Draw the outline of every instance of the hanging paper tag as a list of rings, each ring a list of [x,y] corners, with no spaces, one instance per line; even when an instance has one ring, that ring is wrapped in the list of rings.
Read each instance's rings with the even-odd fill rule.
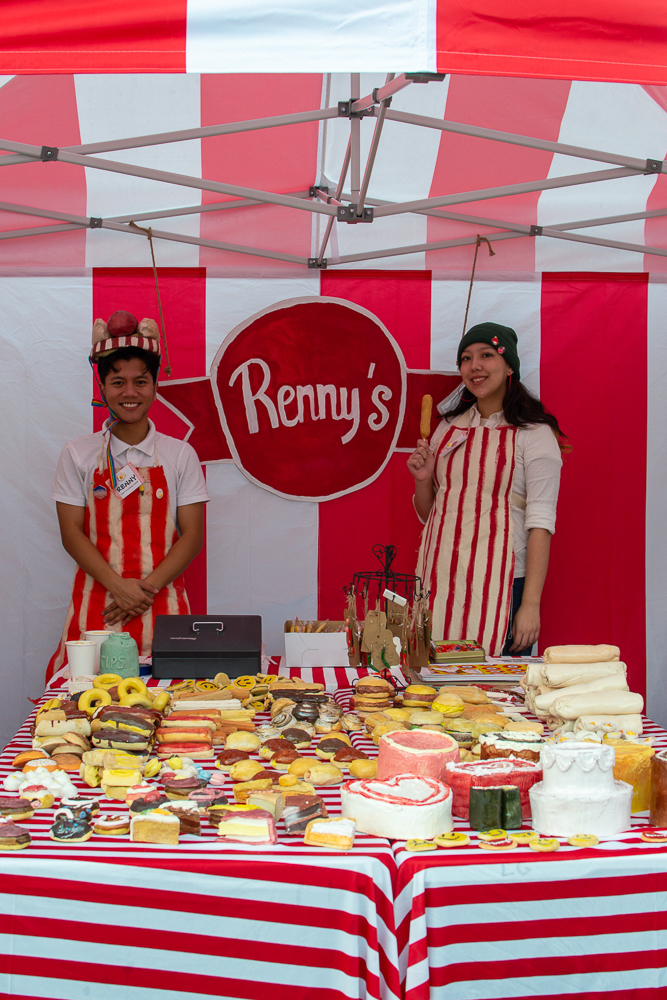
[[[122,499],[129,495],[141,486],[144,481],[138,470],[130,463],[129,463],[116,474],[117,483],[115,490],[118,496]]]

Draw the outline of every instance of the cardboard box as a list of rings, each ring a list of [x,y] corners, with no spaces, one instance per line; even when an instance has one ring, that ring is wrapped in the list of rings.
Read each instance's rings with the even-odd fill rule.
[[[285,668],[339,667],[349,667],[347,637],[345,632],[323,633],[298,633],[290,632],[291,621],[285,623]]]

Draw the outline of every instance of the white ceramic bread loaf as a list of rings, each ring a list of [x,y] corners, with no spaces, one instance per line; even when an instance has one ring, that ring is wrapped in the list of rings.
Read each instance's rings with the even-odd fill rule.
[[[544,679],[542,671],[543,665],[540,663],[534,664],[530,663],[527,667],[525,678],[528,686],[536,687],[543,683]]]
[[[639,694],[627,691],[609,690],[570,695],[564,694],[555,700],[550,709],[550,713],[565,720],[574,720],[586,715],[593,715],[597,713],[615,716],[642,713],[644,704],[643,697]]]
[[[608,690],[629,691],[628,685],[624,674],[618,673],[603,677],[599,677],[581,684],[575,684],[564,689],[560,688],[551,688],[545,693],[541,693],[534,697],[535,708],[541,711],[548,711],[558,698],[578,694],[585,694],[596,691]]]
[[[547,647],[544,652],[544,663],[587,663],[605,661],[614,661],[620,659],[620,651],[619,647],[606,644],[592,645],[582,644],[584,645],[564,645]]]
[[[614,725],[615,731],[634,732],[641,736],[643,729],[642,718],[640,714],[612,715],[596,714],[598,715],[583,715],[574,722],[574,732],[592,731],[597,729],[606,724]]]
[[[599,661],[592,663],[555,664],[543,664],[542,669],[543,682],[552,688],[562,688],[577,684],[585,683],[603,677],[619,674],[625,677],[627,670],[626,664],[621,661]]]

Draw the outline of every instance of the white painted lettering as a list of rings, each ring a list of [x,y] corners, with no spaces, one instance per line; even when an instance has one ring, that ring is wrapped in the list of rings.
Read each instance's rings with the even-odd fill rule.
[[[299,422],[303,423],[305,412],[304,400],[306,397],[309,401],[310,415],[312,420],[318,420],[318,415],[317,408],[315,403],[314,390],[312,385],[301,386],[297,385],[296,390]]]
[[[319,410],[319,419],[323,420],[327,418],[327,399],[329,399],[332,420],[338,420],[342,418],[336,411],[337,388],[332,384],[323,385],[319,384],[316,386]]]
[[[347,408],[348,396],[348,392],[347,388],[340,388],[340,407],[341,419],[352,420],[353,424],[349,431],[341,437],[342,444],[346,444],[353,439],[357,432],[360,421],[360,408],[359,389],[355,388],[351,390],[351,399],[349,413]]]
[[[277,389],[274,402],[270,395],[271,371],[268,363],[261,358],[252,358],[235,368],[229,382],[230,387],[234,386],[240,374],[244,404],[249,434],[257,434],[260,429],[257,403],[263,404],[273,430],[281,426],[290,428],[306,422],[331,419],[336,421],[343,420],[350,422],[350,427],[341,437],[341,442],[346,445],[355,438],[361,424],[361,397],[359,388],[337,387],[334,383],[311,385],[282,385]],[[371,398],[374,409],[366,418],[371,431],[379,431],[389,423],[390,411],[384,403],[392,399],[393,391],[385,385],[379,384],[372,389]],[[262,382],[258,389],[252,390],[250,367],[258,364],[262,371]],[[375,367],[374,362],[368,370],[371,378]]]
[[[285,407],[294,401],[296,395],[295,390],[292,386],[284,385],[279,388],[277,395],[277,400],[278,410],[282,424],[286,427],[293,427],[299,422],[300,418],[298,412],[296,417],[292,418],[288,418]]]
[[[262,402],[267,410],[272,428],[276,429],[279,425],[278,413],[273,402],[266,394],[266,390],[270,384],[271,374],[268,364],[263,359],[253,358],[237,367],[231,377],[228,385],[233,386],[240,373],[242,377],[242,390],[249,433],[254,434],[259,432],[259,425],[256,405],[256,401]],[[253,393],[250,382],[249,369],[252,364],[257,364],[263,369],[263,383],[257,392]]]
[[[382,385],[377,385],[373,390],[371,400],[378,410],[378,414],[373,413],[369,415],[368,420],[369,427],[374,431],[378,431],[386,425],[389,419],[389,409],[379,400],[382,399],[387,401],[392,398],[392,392],[389,387]]]

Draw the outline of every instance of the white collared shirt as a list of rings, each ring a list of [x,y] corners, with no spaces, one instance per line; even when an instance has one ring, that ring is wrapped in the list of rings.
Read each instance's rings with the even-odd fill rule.
[[[165,435],[157,431],[153,422],[149,419],[149,430],[145,439],[137,445],[129,445],[111,434],[111,451],[117,471],[129,462],[139,468],[157,464],[162,466],[167,480],[172,516],[177,524],[177,507],[209,500],[205,480],[197,454],[187,442]],[[68,442],[61,452],[56,471],[51,500],[85,508],[89,489],[102,451],[106,468],[106,431],[109,425],[106,420],[103,430]]]
[[[555,534],[556,514],[562,459],[558,442],[550,426],[546,424],[537,424],[517,430],[513,493],[526,499],[526,511],[512,505],[511,510],[514,531],[515,577],[525,577],[526,551],[529,529],[536,527],[547,529],[551,534]],[[457,425],[464,421],[463,425],[472,427],[485,426],[489,428],[506,425],[503,411],[496,412],[483,421],[475,403],[466,414],[462,414],[456,421]],[[439,424],[431,438],[430,447],[435,452],[450,423],[445,417]],[[471,421],[468,426],[468,413]]]

